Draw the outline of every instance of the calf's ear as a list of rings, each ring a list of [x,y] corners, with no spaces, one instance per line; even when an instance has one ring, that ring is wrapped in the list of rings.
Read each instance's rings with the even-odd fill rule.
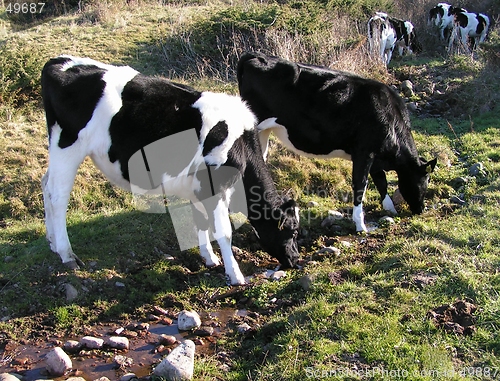
[[[437,163],[437,158],[435,158],[427,162],[422,162],[422,167],[425,168],[425,171],[430,174],[431,173],[432,173]]]

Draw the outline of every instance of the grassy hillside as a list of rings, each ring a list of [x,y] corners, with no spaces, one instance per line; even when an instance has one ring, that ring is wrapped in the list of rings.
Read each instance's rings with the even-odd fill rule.
[[[197,355],[195,373],[196,380],[302,380],[310,378],[381,380],[395,379],[418,380],[498,379],[500,375],[500,227],[500,128],[500,40],[497,28],[492,29],[488,42],[474,57],[446,56],[424,18],[434,1],[396,2],[387,0],[329,1],[96,1],[50,3],[41,15],[14,15],[0,8],[0,297],[0,352],[5,356],[8,342],[25,340],[34,343],[59,335],[78,335],[99,322],[145,320],[153,305],[161,305],[175,313],[186,307],[206,312],[240,308],[253,313],[233,322],[233,328],[244,319],[255,329],[246,336],[229,329],[217,339],[217,346],[207,355]],[[424,214],[412,217],[403,203],[394,224],[382,225],[367,235],[355,235],[353,223],[348,218],[332,228],[320,227],[330,208],[349,214],[352,207],[350,162],[339,160],[311,160],[295,156],[273,141],[269,164],[278,189],[297,198],[301,206],[301,257],[306,264],[303,270],[288,271],[285,278],[272,282],[257,277],[250,286],[226,297],[216,297],[229,291],[221,269],[206,270],[196,249],[180,253],[168,215],[144,214],[135,209],[131,195],[109,185],[87,159],[79,170],[68,211],[68,230],[74,250],[88,266],[74,272],[66,270],[46,243],[40,180],[47,166],[46,128],[40,97],[40,71],[46,60],[61,53],[85,56],[110,63],[127,64],[144,73],[163,76],[205,90],[237,93],[234,70],[237,57],[245,50],[258,50],[295,60],[347,70],[399,87],[402,80],[409,79],[415,84],[415,95],[406,100],[417,105],[411,119],[419,152],[425,158],[438,156],[438,166],[432,177]],[[395,59],[388,70],[367,57],[365,36],[366,20],[374,10],[386,10],[415,22],[425,47],[421,56]],[[236,255],[246,276],[277,264],[260,249],[248,225],[236,231],[233,244],[242,250]],[[475,328],[461,335],[452,323],[440,324],[428,311],[463,299],[477,307],[469,310]],[[365,205],[368,222],[376,223],[383,215],[375,188],[370,184]],[[499,1],[481,1],[463,5],[498,16]],[[67,283],[79,290],[78,298],[68,302],[64,294]],[[331,254],[319,250],[330,245],[340,249]],[[469,171],[476,162],[484,167],[477,174]],[[397,186],[397,178],[390,174],[391,193]],[[125,283],[125,290],[115,287],[116,282]]]

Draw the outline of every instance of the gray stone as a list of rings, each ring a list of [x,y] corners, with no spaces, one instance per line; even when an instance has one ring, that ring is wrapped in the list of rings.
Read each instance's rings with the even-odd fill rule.
[[[48,373],[52,376],[62,376],[68,371],[72,368],[72,362],[69,356],[65,353],[63,349],[59,347],[56,347],[48,353],[47,352],[46,359],[46,369]]]
[[[94,381],[110,381],[110,379],[104,376],[102,377],[101,377],[97,379],[93,380]]]
[[[136,379],[138,379],[136,375],[137,374],[131,373],[127,373],[120,377],[120,381],[130,381]]]
[[[418,107],[416,103],[414,102],[408,102],[406,105],[407,109],[411,112],[416,112],[418,109]]]
[[[315,207],[319,206],[319,203],[315,201],[310,201],[307,203],[307,207]]]
[[[250,325],[246,323],[243,323],[239,325],[238,324],[237,331],[239,334],[243,334],[251,330],[251,326]]]
[[[198,328],[201,326],[201,320],[199,314],[194,311],[188,311],[184,310],[179,313],[178,318],[178,329],[182,331],[186,331]]]
[[[67,301],[71,301],[75,300],[78,296],[78,292],[74,286],[68,283],[67,282],[64,286],[65,288],[66,299]]]
[[[109,347],[121,350],[128,350],[129,348],[129,341],[127,337],[116,336],[112,336],[106,339],[106,343]]]
[[[18,381],[21,379],[9,373],[1,373],[0,376],[0,381]]]
[[[81,343],[75,340],[69,340],[65,342],[63,346],[63,350],[68,353],[74,353],[78,352],[81,348],[82,347]]]
[[[103,339],[90,336],[85,336],[80,340],[80,344],[85,347],[89,349],[99,349],[103,347],[104,341]]]
[[[331,246],[327,247],[325,247],[317,251],[315,254],[332,255],[337,256],[335,255],[339,255],[341,252],[341,250],[335,247]]]
[[[298,281],[300,285],[305,291],[309,291],[311,288],[315,279],[316,279],[316,275],[312,274],[307,274],[299,279]]]
[[[186,340],[175,348],[172,351],[159,365],[154,368],[153,373],[156,376],[165,378],[171,381],[183,381],[193,379],[195,346],[194,342],[190,340]]]
[[[463,205],[466,203],[465,201],[457,196],[453,196],[450,198],[450,202],[454,204],[462,206]]]
[[[403,93],[406,97],[410,97],[414,95],[413,87],[413,83],[412,82],[408,80],[404,80],[401,84],[401,89]]]
[[[393,194],[392,199],[394,205],[396,206],[400,206],[405,201],[398,187]]]
[[[480,162],[473,164],[469,169],[469,174],[472,176],[484,175],[484,167],[482,163]]]

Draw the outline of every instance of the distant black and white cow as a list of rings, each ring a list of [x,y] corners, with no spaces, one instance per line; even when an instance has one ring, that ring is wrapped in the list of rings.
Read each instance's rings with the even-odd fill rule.
[[[449,42],[449,50],[451,51],[453,44],[457,42],[461,43],[465,50],[469,53],[469,37],[471,41],[470,46],[473,51],[479,44],[484,42],[486,38],[489,29],[490,23],[489,17],[485,14],[469,12],[461,8],[454,8],[451,10],[454,20],[454,29]]]
[[[410,54],[421,52],[421,46],[417,38],[414,26],[410,21],[405,21],[389,16],[383,12],[377,12],[374,16],[370,18],[367,25],[369,49],[372,54],[379,54],[386,66],[390,63],[394,49],[397,48],[400,57],[406,51]]]
[[[352,185],[354,194],[353,218],[357,231],[366,231],[362,203],[370,174],[381,196],[383,208],[396,214],[392,200],[388,195],[385,171],[393,170],[397,172],[400,191],[413,213],[421,213],[424,208],[424,199],[430,174],[436,165],[436,159],[427,162],[420,159],[412,136],[408,112],[403,101],[394,90],[382,83],[344,72],[313,66],[293,63],[279,58],[266,56],[259,53],[245,53],[239,60],[237,71],[240,94],[257,116],[260,123],[258,127],[263,151],[266,156],[269,135],[272,131],[285,146],[298,154],[309,157],[328,158],[339,157],[353,161]]]
[[[86,156],[90,156],[96,165],[111,182],[127,190],[142,188],[143,184],[131,184],[130,162],[136,153],[144,155],[144,170],[151,179],[151,185],[163,189],[163,193],[176,195],[191,200],[197,225],[200,251],[208,266],[220,265],[220,261],[213,252],[209,237],[209,229],[220,246],[226,273],[232,284],[243,284],[245,280],[232,253],[231,244],[232,230],[228,212],[236,176],[227,177],[215,184],[212,179],[223,166],[235,168],[242,181],[247,196],[248,218],[260,240],[262,247],[285,267],[294,267],[298,259],[296,238],[299,221],[297,206],[293,200],[283,200],[278,194],[265,164],[255,128],[255,117],[239,97],[209,92],[201,92],[160,78],[143,76],[128,66],[112,66],[86,58],[62,56],[47,61],[42,73],[42,93],[49,134],[49,167],[42,179],[47,235],[51,247],[68,267],[75,268],[83,264],[73,252],[68,238],[66,224],[66,209],[78,167]],[[147,163],[144,148],[160,140],[190,130],[194,132],[195,142],[192,152],[185,152],[188,145],[174,146],[171,152],[159,152],[169,158],[155,175]],[[209,203],[204,202],[205,196],[214,194]],[[208,173],[199,169],[208,167],[212,171]]]
[[[450,4],[444,3],[438,3],[435,7],[430,10],[428,20],[429,24],[433,25],[438,28],[439,36],[441,40],[447,40],[449,37],[453,28],[454,22],[454,17],[452,12],[453,8]]]

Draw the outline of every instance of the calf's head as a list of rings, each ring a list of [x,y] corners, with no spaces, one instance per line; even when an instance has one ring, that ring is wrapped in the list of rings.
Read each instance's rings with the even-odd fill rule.
[[[419,214],[423,212],[424,208],[424,199],[428,186],[430,175],[434,169],[437,162],[437,158],[427,161],[419,158],[419,163],[414,167],[410,168],[406,168],[402,171],[398,171],[398,182],[399,188],[403,197],[409,206],[412,213]]]
[[[257,231],[260,238],[260,242],[262,246],[268,253],[279,261],[282,268],[292,268],[296,266],[299,256],[297,241],[299,222],[299,213],[297,203],[293,200],[286,200],[283,204],[276,208],[271,210],[270,214],[262,216],[267,220],[264,228]]]

